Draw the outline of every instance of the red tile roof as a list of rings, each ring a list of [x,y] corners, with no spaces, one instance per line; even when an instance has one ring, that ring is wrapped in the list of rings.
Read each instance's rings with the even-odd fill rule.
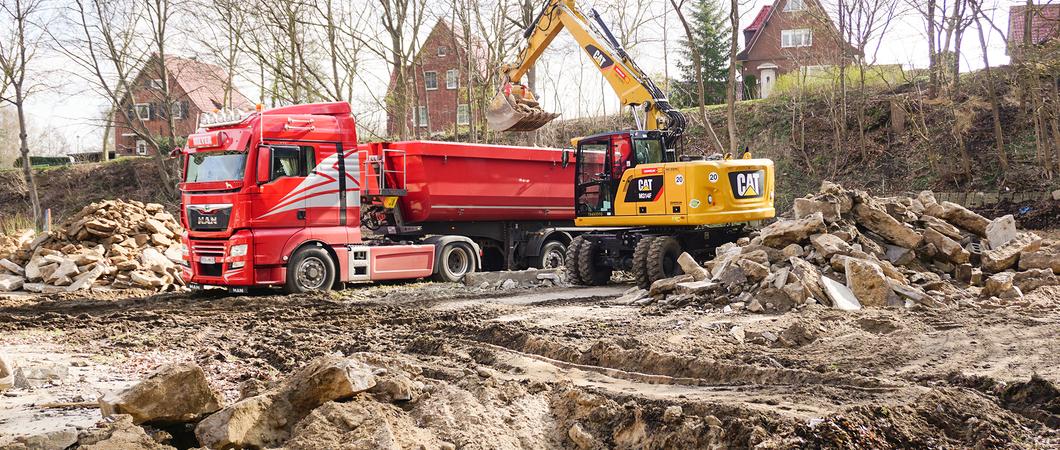
[[[221,67],[193,59],[174,56],[166,56],[166,63],[167,69],[186,93],[190,101],[201,111],[208,112],[226,106],[224,100],[224,86],[227,81],[227,72]],[[233,88],[231,95],[231,107],[243,110],[254,110],[255,104],[237,90]]]
[[[1035,5],[1031,15],[1031,40],[1033,44],[1041,44],[1052,38],[1060,37],[1060,4],[1051,4],[1049,5]],[[1018,45],[1023,43],[1024,37],[1024,26],[1027,5],[1010,6],[1009,17],[1009,30],[1008,37],[1010,45]]]
[[[744,29],[744,31],[756,31],[760,29],[764,24],[773,6],[767,5],[763,6],[753,21],[749,26]]]

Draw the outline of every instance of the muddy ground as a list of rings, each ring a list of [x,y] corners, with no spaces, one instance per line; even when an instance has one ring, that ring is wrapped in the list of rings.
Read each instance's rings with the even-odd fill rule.
[[[666,311],[613,304],[628,286],[487,291],[446,284],[410,283],[356,287],[334,294],[304,296],[188,294],[0,298],[0,348],[20,365],[57,364],[70,367],[63,384],[9,391],[0,397],[0,437],[66,426],[90,428],[101,416],[91,405],[101,392],[129,385],[163,362],[190,360],[198,362],[229,403],[240,397],[240,390],[278,380],[319,354],[364,352],[401,363],[429,387],[410,406],[390,406],[389,415],[413,414],[392,428],[405,442],[449,442],[466,449],[513,448],[1054,448],[1060,446],[1060,401],[1053,383],[1060,383],[1060,286],[1037,289],[1022,307],[991,309],[968,306],[937,309],[867,309],[848,313],[814,305],[778,316],[698,307]],[[289,442],[288,448],[341,448],[342,436],[334,433],[334,441]],[[176,447],[191,447],[190,435],[169,429]]]

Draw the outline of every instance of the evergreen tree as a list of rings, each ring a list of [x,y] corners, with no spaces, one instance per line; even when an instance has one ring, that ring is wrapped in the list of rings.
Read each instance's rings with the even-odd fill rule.
[[[693,11],[690,17],[695,44],[699,51],[702,67],[706,104],[722,103],[725,99],[725,90],[729,57],[729,44],[730,31],[727,14],[722,9],[718,0],[695,0],[692,6]],[[677,64],[681,74],[680,80],[674,88],[670,96],[675,105],[682,107],[698,106],[699,91],[691,44],[685,39],[680,41],[682,48],[681,52],[682,59]]]

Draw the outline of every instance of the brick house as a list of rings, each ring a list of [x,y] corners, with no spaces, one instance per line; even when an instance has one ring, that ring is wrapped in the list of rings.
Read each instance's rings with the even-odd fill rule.
[[[1047,5],[1034,5],[1030,11],[1030,39],[1031,45],[1041,45],[1052,39],[1060,39],[1060,4],[1049,4]],[[1009,26],[1007,52],[1010,56],[1017,57],[1025,39],[1025,26],[1028,10],[1026,5],[1010,6],[1009,15]]]
[[[171,56],[165,58],[172,104],[166,108],[163,80],[158,76],[157,62],[153,57],[132,83],[132,93],[120,106],[128,112],[130,117],[140,121],[154,136],[168,136],[168,114],[173,114],[175,125],[175,133],[179,141],[197,129],[199,113],[229,107],[245,110],[253,109],[255,104],[233,88],[226,102],[224,86],[228,79],[227,72],[218,66],[187,58]],[[118,156],[141,156],[150,154],[147,141],[139,139],[130,127],[123,114],[114,114],[114,149]]]
[[[465,87],[468,81],[466,51],[446,20],[439,20],[424,42],[414,60],[412,70],[406,69],[415,91],[415,99],[408,99],[408,113],[404,118],[409,135],[413,134],[416,126],[423,135],[454,130],[457,125],[469,125],[471,120],[471,110],[467,102]],[[400,119],[393,108],[388,108],[387,127],[387,135],[394,136],[398,135]],[[396,72],[391,74],[387,95],[388,100],[401,97],[396,91]]]
[[[775,0],[772,5],[763,6],[750,25],[742,31],[746,46],[736,57],[742,64],[742,73],[745,80],[754,79],[756,87],[754,97],[767,98],[773,90],[778,77],[799,68],[811,70],[824,66],[838,66],[841,47],[847,47],[851,51],[849,44],[839,45],[839,33],[829,15],[817,0]]]

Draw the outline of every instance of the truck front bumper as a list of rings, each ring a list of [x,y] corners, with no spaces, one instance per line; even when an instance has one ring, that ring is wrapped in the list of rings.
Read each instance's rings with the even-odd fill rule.
[[[284,280],[283,268],[255,268],[251,257],[253,244],[250,233],[242,230],[228,239],[196,239],[185,236],[183,240],[186,247],[182,269],[182,276],[189,286],[247,287],[265,284],[272,284],[276,280]],[[266,283],[258,283],[259,279]]]

